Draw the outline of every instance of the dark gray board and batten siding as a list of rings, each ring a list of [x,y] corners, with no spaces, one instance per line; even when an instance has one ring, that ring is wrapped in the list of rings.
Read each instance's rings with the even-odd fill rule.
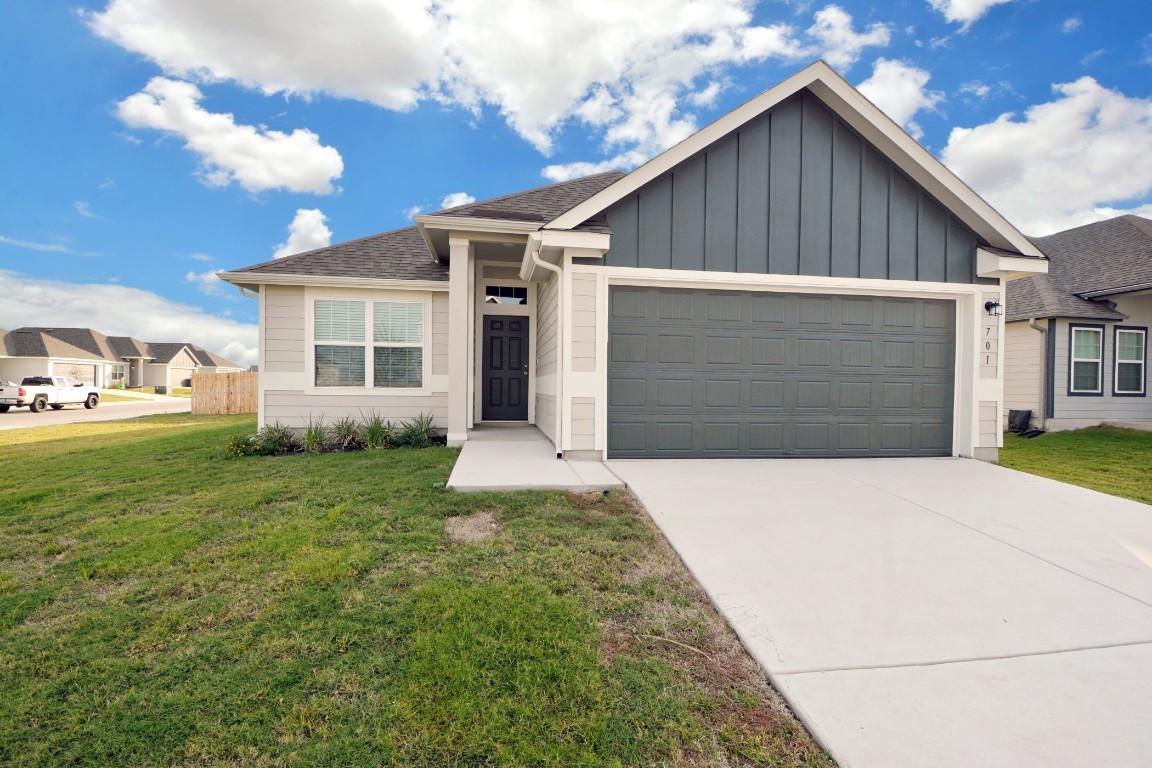
[[[611,247],[602,262],[607,266],[728,272],[970,283],[989,282],[975,276],[977,236],[815,97],[806,91],[774,107],[607,209],[606,216],[612,231]]]

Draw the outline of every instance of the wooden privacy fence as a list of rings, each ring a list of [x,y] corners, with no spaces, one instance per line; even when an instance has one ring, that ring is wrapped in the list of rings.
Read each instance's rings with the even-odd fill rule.
[[[196,415],[211,415],[256,413],[258,408],[258,372],[232,372],[230,373],[193,373],[191,380],[192,413]]]

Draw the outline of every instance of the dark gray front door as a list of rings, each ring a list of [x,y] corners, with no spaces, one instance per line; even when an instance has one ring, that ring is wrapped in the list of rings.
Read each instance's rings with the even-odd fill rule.
[[[951,301],[883,297],[617,287],[610,291],[608,386],[608,457],[940,456],[952,453],[955,328],[955,304]]]
[[[529,319],[525,317],[507,316],[484,316],[482,375],[482,419],[497,421],[526,421],[528,417],[529,341]]]

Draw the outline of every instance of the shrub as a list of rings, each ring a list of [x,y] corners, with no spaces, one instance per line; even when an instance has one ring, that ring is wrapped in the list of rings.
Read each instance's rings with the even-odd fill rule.
[[[336,420],[331,427],[330,436],[335,448],[344,451],[358,450],[364,447],[364,440],[360,425],[355,419],[346,416]]]
[[[310,418],[309,423],[303,435],[303,448],[306,453],[319,453],[328,449],[329,445],[329,431],[321,418],[315,421]]]
[[[430,447],[433,443],[433,439],[437,434],[437,430],[434,424],[434,419],[432,415],[422,413],[410,421],[402,422],[402,429],[397,439],[397,445],[419,448]]]
[[[229,440],[225,450],[226,455],[231,458],[235,458],[258,455],[263,455],[263,448],[258,435],[244,435],[242,436],[232,436]]]
[[[396,426],[389,420],[385,420],[378,414],[374,413],[369,417],[365,418],[362,429],[364,446],[369,449],[379,449],[392,447],[396,438]]]
[[[275,422],[266,426],[257,436],[262,448],[262,455],[279,455],[293,452],[297,450],[299,443],[295,432],[290,428]]]

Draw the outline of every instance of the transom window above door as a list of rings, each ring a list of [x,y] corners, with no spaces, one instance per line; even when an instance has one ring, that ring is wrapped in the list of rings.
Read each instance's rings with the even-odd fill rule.
[[[487,285],[485,288],[485,303],[490,303],[510,305],[523,305],[527,304],[528,290],[526,286],[494,285]]]

